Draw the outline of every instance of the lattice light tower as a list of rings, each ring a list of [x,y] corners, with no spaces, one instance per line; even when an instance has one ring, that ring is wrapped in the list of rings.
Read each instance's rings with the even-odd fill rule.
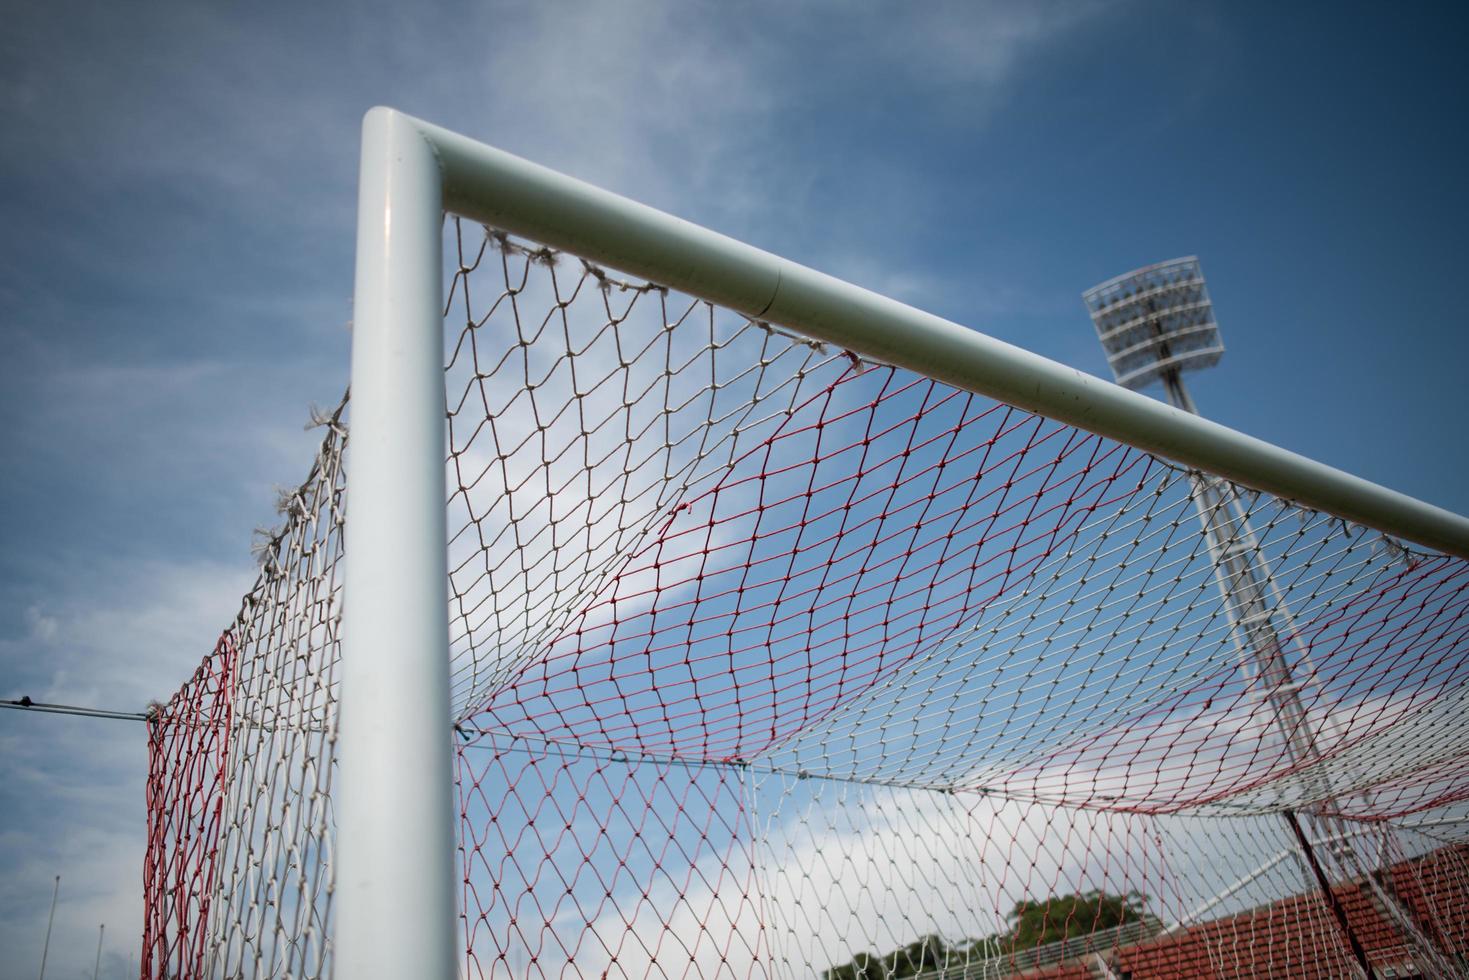
[[[1283,639],[1297,634],[1289,610],[1233,485],[1194,469],[1190,473],[1193,500],[1213,558],[1216,576],[1242,663],[1253,667],[1256,690],[1271,703],[1275,721],[1292,762],[1306,768],[1322,758],[1299,690],[1316,676],[1307,654],[1299,650],[1301,672],[1293,672]],[[1161,381],[1171,406],[1194,415],[1200,414],[1182,379],[1183,372],[1217,365],[1224,348],[1197,256],[1187,256],[1143,267],[1106,281],[1082,293],[1117,384],[1135,391]],[[1319,804],[1315,816],[1328,831],[1327,844],[1339,862],[1368,869],[1350,843],[1354,830],[1335,815],[1335,793],[1327,776],[1318,770],[1309,777]],[[1364,880],[1399,927],[1416,936],[1425,951],[1442,952],[1388,885],[1367,873]],[[1291,826],[1309,853],[1310,842],[1288,810]],[[1379,855],[1385,867],[1386,841]]]
[[[1213,367],[1225,351],[1198,259],[1192,255],[1147,266],[1103,282],[1082,294],[1118,385],[1139,391],[1155,381],[1162,382],[1170,405],[1194,415],[1200,414],[1183,382],[1182,372]],[[1228,483],[1196,473],[1191,476],[1194,501],[1206,534],[1241,656],[1254,666],[1258,686],[1274,707],[1277,722],[1294,762],[1300,766],[1319,756],[1280,637],[1292,633],[1288,611],[1271,579],[1270,571],[1243,509]]]

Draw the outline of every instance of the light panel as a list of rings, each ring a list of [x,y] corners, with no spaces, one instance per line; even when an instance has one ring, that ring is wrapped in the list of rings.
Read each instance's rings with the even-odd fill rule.
[[[1171,371],[1185,371],[1214,366],[1224,350],[1198,259],[1188,256],[1140,268],[1094,287],[1082,294],[1118,384],[1136,391]]]

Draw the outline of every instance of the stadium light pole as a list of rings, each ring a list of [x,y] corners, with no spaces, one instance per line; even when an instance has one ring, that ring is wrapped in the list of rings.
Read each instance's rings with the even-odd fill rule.
[[[1160,381],[1171,406],[1194,415],[1200,415],[1181,374],[1216,365],[1224,351],[1198,258],[1189,256],[1140,268],[1086,290],[1083,296],[1118,385],[1136,390]],[[1191,470],[1192,497],[1214,561],[1216,576],[1241,656],[1253,663],[1257,683],[1270,701],[1293,764],[1305,765],[1320,755],[1282,644],[1276,621],[1289,622],[1289,612],[1276,587],[1243,507],[1228,483]]]
[[[1139,268],[1094,286],[1082,294],[1117,384],[1134,391],[1160,381],[1170,406],[1195,416],[1200,415],[1181,374],[1216,365],[1225,351],[1198,258],[1188,256]],[[1275,720],[1294,766],[1308,766],[1322,758],[1281,638],[1295,633],[1289,608],[1276,585],[1244,508],[1230,482],[1190,469],[1192,496],[1214,563],[1216,578],[1242,661],[1253,664],[1256,683],[1274,710]],[[1398,924],[1439,960],[1435,967],[1452,970],[1439,947],[1392,892],[1390,883],[1379,882],[1349,844],[1346,824],[1334,810],[1335,792],[1326,773],[1318,772],[1313,775],[1323,812],[1312,814],[1330,829],[1334,855],[1340,864],[1359,867],[1368,886]],[[1293,814],[1287,815],[1317,876],[1326,881]],[[1344,916],[1339,916],[1367,977],[1374,976]]]

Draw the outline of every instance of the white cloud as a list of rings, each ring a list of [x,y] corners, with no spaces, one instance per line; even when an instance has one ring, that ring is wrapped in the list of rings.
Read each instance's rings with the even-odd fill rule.
[[[125,976],[135,958],[141,929],[146,735],[141,723],[7,712],[0,722],[0,757],[4,757],[4,831],[0,835],[0,861],[8,871],[0,882],[0,946],[13,954],[0,961],[0,978],[28,976],[38,967],[52,877],[63,877],[47,975],[91,975],[98,924],[107,924],[108,976]],[[0,662],[10,666],[12,681],[36,700],[142,712],[150,699],[167,699],[234,617],[242,592],[254,575],[251,564],[126,562],[113,559],[74,566],[63,578],[72,589],[26,611],[32,628],[25,638],[0,641]],[[14,672],[19,663],[27,665],[23,678]]]
[[[40,618],[50,625],[42,684],[32,695],[38,700],[63,701],[91,706],[140,710],[149,699],[168,696],[212,647],[221,631],[229,625],[256,571],[247,555],[239,563],[141,561],[136,563],[105,562],[107,569],[120,577],[112,583],[99,582],[95,574],[78,569],[71,581],[88,581],[91,591],[55,597]],[[0,659],[11,660],[26,656],[12,640],[0,645]]]
[[[42,644],[49,644],[55,639],[59,630],[59,624],[55,618],[43,614],[38,606],[28,606],[25,612],[25,618],[31,639]]]
[[[131,828],[88,827],[68,833],[63,846],[24,850],[18,860],[8,862],[7,880],[0,897],[9,914],[0,919],[0,944],[7,952],[0,976],[33,976],[39,967],[55,874],[62,876],[45,972],[50,977],[91,977],[97,951],[98,925],[106,925],[101,976],[116,980],[135,975],[140,923],[141,895],[136,891],[130,893],[117,888],[117,883],[140,876],[143,860],[141,844]],[[0,841],[0,852],[10,854],[14,840]],[[129,810],[141,816],[141,801]],[[106,802],[97,798],[92,805]]]

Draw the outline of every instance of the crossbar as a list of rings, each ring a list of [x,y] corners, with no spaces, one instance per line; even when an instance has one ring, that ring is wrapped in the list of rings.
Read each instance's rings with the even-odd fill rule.
[[[404,117],[435,150],[443,175],[443,202],[446,210],[617,269],[784,328],[1160,455],[1173,461],[1448,554],[1469,558],[1469,519],[1121,387],[994,338],[430,124]]]

